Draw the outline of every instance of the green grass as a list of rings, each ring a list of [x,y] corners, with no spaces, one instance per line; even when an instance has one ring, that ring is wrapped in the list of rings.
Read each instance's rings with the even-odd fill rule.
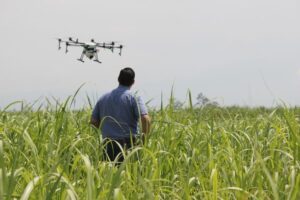
[[[101,161],[103,144],[100,132],[89,126],[91,108],[84,108],[73,112],[70,107],[74,99],[69,98],[64,102],[34,111],[25,105],[20,112],[0,111],[0,200],[5,199],[300,199],[300,108],[278,108],[274,109],[229,107],[225,108],[214,107],[194,108],[190,100],[188,108],[174,109],[172,97],[169,106],[162,106],[160,110],[151,110],[152,129],[146,143],[127,153],[125,161],[120,167],[116,167],[111,163]]]

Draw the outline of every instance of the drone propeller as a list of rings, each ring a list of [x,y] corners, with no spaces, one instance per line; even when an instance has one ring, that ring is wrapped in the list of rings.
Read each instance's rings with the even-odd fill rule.
[[[117,43],[121,43],[121,41],[105,41],[105,43],[109,43],[111,45],[115,45]]]

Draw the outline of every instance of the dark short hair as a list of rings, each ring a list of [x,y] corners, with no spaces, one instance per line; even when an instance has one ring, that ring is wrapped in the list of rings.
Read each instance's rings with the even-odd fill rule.
[[[125,68],[121,70],[118,78],[119,84],[123,85],[124,86],[131,86],[134,82],[135,77],[135,73],[133,69],[128,67],[126,68]]]

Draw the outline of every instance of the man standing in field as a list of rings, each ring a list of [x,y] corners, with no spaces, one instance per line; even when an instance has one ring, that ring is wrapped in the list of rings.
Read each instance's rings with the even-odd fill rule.
[[[108,142],[104,150],[104,159],[113,161],[118,156],[118,162],[122,162],[124,158],[120,153],[119,157],[118,155],[121,151],[119,144],[126,149],[131,148],[135,143],[138,132],[138,124],[140,117],[142,124],[142,134],[148,134],[150,129],[150,118],[147,109],[145,105],[140,97],[136,98],[130,91],[130,89],[134,83],[135,79],[135,72],[130,68],[125,68],[121,70],[118,78],[119,86],[115,89],[101,97],[98,101],[92,113],[91,124],[98,128],[101,126],[103,140]]]

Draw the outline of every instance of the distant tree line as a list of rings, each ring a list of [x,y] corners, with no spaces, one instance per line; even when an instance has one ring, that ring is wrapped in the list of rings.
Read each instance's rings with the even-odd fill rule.
[[[218,102],[212,100],[207,97],[202,93],[199,93],[197,96],[197,101],[195,105],[196,106],[219,106]]]
[[[192,105],[194,106],[192,107],[196,107],[213,106],[218,107],[219,105],[220,104],[216,101],[210,99],[201,92],[201,93],[198,94],[196,98],[196,103]],[[183,108],[184,104],[185,103],[177,99],[174,99],[174,108],[177,109]]]

